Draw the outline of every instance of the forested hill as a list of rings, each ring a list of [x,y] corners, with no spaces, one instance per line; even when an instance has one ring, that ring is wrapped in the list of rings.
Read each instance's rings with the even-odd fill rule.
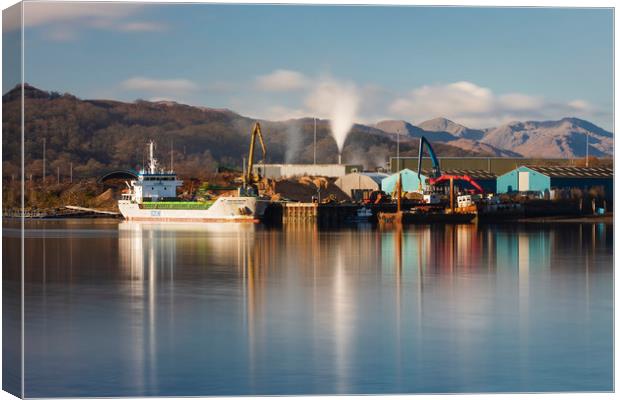
[[[122,168],[136,168],[142,164],[146,142],[150,139],[156,140],[158,158],[168,166],[172,147],[175,169],[183,176],[199,177],[220,167],[241,168],[242,158],[247,156],[250,133],[254,119],[242,116],[230,110],[197,107],[170,102],[151,102],[139,100],[131,103],[108,100],[84,100],[71,95],[45,91],[25,85],[25,156],[26,176],[40,177],[42,172],[43,142],[46,146],[46,168],[49,174],[56,174],[58,168],[62,176],[69,175],[69,164],[73,164],[74,177],[96,176],[107,170]],[[307,118],[275,122],[260,120],[267,147],[267,162],[312,162],[313,119]],[[355,125],[346,141],[343,154],[343,162],[364,164],[368,169],[384,165],[390,155],[396,154],[394,137],[379,129],[363,125]],[[5,176],[18,175],[20,148],[20,86],[3,95],[3,155]],[[320,119],[317,123],[317,162],[335,162],[337,158],[336,144],[329,134],[329,121]],[[440,156],[473,155],[489,155],[459,149],[454,146],[437,143],[434,148]],[[417,154],[417,139],[404,137],[400,145],[401,156]]]

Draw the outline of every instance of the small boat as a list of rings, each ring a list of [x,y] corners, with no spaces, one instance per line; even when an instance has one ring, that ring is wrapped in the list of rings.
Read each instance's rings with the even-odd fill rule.
[[[363,207],[358,208],[355,214],[348,219],[350,220],[348,221],[357,223],[358,222],[368,222],[373,217],[373,213],[371,209],[368,207],[363,206]]]

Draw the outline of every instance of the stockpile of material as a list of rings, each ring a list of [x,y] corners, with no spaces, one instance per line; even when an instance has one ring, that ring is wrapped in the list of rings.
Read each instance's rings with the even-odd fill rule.
[[[304,176],[304,177],[275,180],[269,182],[269,190],[272,194],[272,199],[276,200],[285,199],[303,202],[311,202],[313,198],[320,198],[322,201],[332,196],[337,201],[347,201],[351,199],[334,184],[334,179],[322,177],[314,177]]]

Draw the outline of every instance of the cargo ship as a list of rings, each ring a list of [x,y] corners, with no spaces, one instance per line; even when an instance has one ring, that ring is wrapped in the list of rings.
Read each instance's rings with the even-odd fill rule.
[[[259,197],[257,193],[239,188],[238,195],[229,197],[221,196],[213,200],[201,201],[183,201],[177,198],[177,190],[183,183],[172,169],[167,171],[159,167],[154,155],[154,141],[148,143],[149,158],[147,168],[142,168],[138,173],[138,177],[127,184],[129,189],[123,194],[118,202],[119,211],[126,220],[133,221],[189,222],[259,222],[263,215],[270,201]]]

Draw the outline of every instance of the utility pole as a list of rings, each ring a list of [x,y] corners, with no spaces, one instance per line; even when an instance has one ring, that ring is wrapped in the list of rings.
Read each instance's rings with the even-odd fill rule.
[[[400,131],[398,128],[397,133],[397,145],[396,150],[397,166],[397,170],[400,171],[400,166],[399,149],[400,135]]]
[[[589,134],[590,133],[586,132],[586,157],[585,166],[588,167],[589,165]]]
[[[59,167],[57,167],[57,168],[57,184],[61,183],[60,182],[59,169]]]
[[[171,161],[171,166],[170,168],[172,172],[174,170],[173,165],[173,140],[171,137],[171,149],[170,153]]]
[[[314,117],[314,145],[313,149],[314,157],[314,163],[316,166],[316,117]]]
[[[46,138],[43,138],[43,175],[42,173],[43,179],[43,184],[45,184],[46,168]]]
[[[72,161],[70,164],[70,183],[72,183]]]

